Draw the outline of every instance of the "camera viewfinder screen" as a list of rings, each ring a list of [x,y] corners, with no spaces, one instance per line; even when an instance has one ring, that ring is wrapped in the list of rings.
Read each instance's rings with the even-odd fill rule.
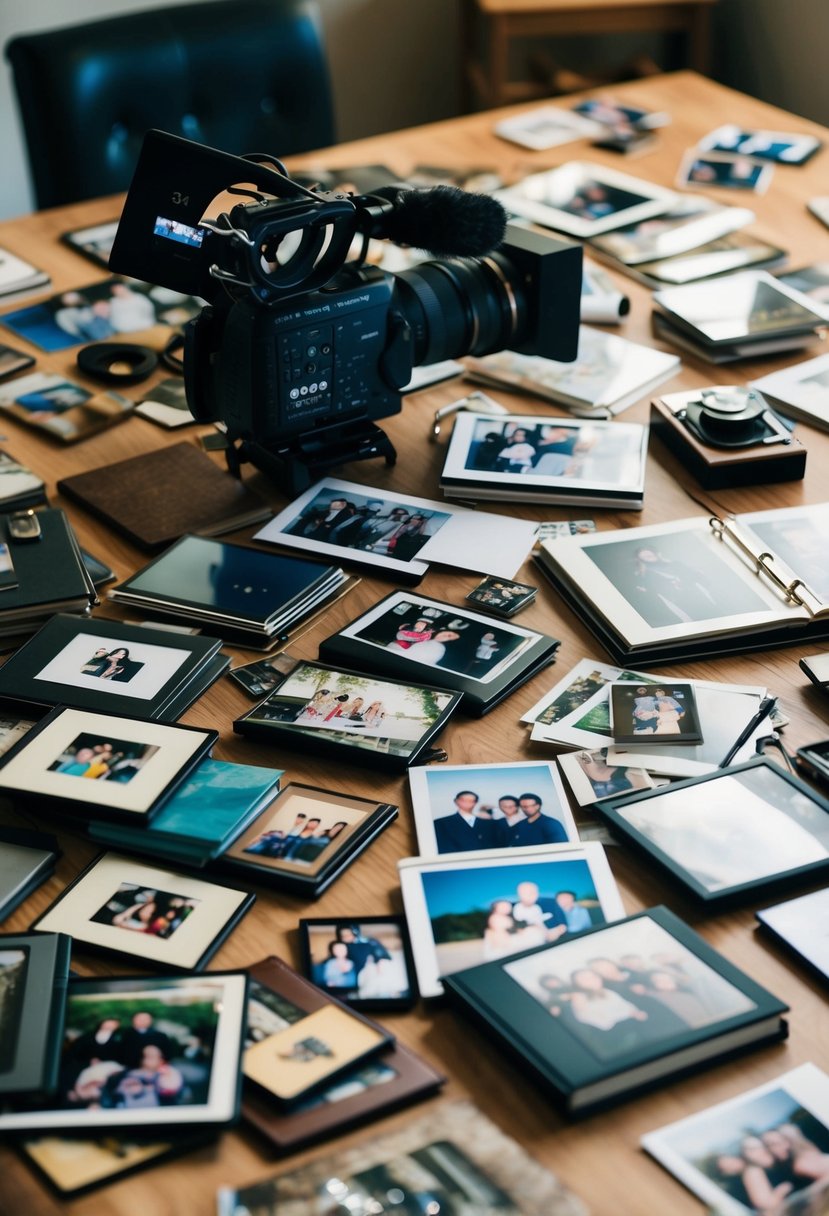
[[[202,245],[205,233],[203,229],[191,226],[178,221],[161,216],[157,216],[154,225],[154,235],[168,239],[179,243],[198,248]]]

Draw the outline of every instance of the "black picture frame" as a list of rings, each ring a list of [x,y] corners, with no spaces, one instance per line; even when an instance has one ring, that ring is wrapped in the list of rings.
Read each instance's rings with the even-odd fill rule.
[[[461,712],[477,717],[488,713],[519,687],[552,662],[560,644],[559,640],[518,625],[497,624],[474,611],[413,593],[395,591],[387,595],[341,630],[322,641],[319,648],[319,660],[345,664],[361,670],[387,673],[399,679],[406,678],[410,673],[428,680],[430,684],[462,694]],[[373,632],[376,638],[388,636],[394,641],[394,615],[401,625],[407,622],[418,624],[422,612],[436,614],[436,639],[444,631],[454,632],[456,640],[465,644],[473,664],[477,662],[475,642],[483,645],[488,637],[494,665],[482,678],[418,660],[412,644],[405,653],[392,651],[381,641],[354,636],[353,631]],[[505,647],[510,639],[519,639],[514,652],[498,660],[496,651]],[[465,631],[471,627],[475,631],[472,644],[466,644]],[[399,609],[411,604],[407,614],[399,615]],[[449,624],[460,622],[459,630],[449,630]]]
[[[8,659],[0,670],[0,695],[52,707],[59,705],[91,710],[109,709],[114,713],[150,720],[174,721],[229,665],[229,659],[219,654],[220,642],[212,638],[99,618],[92,619],[58,613]],[[142,660],[128,659],[134,671],[120,671],[118,680],[83,675],[79,668],[99,650],[120,651],[125,648],[143,656]],[[116,690],[128,688],[132,679],[140,679],[145,690],[156,689],[137,696]],[[148,661],[159,664],[158,673],[150,680]],[[170,667],[168,679],[161,679],[161,665],[166,662]],[[92,678],[99,678],[99,686],[92,685]],[[54,678],[63,673],[73,679]]]
[[[766,757],[756,757],[746,762],[722,768],[701,776],[674,782],[667,786],[605,799],[594,804],[594,810],[608,822],[615,834],[628,841],[665,871],[693,897],[711,907],[738,903],[757,894],[793,886],[802,881],[814,879],[829,870],[829,802],[797,777],[787,772]],[[722,828],[731,812],[736,814],[733,783],[724,802],[716,801],[714,784],[726,780],[741,784],[754,805],[743,825],[746,834],[740,837],[740,857],[746,858],[751,842],[751,829],[757,825],[757,798],[763,799],[763,783],[774,785],[787,797],[792,808],[800,805],[827,815],[822,829],[827,842],[824,847],[815,831],[808,833],[825,855],[787,866],[782,849],[786,839],[768,837],[767,847],[770,860],[778,867],[742,880],[727,881],[729,858],[726,838],[708,841],[705,850],[708,865],[720,864],[722,877],[716,880],[712,869],[707,882],[640,827],[629,821],[641,805],[660,800],[659,824],[667,828],[670,809],[664,804],[669,799],[675,804],[685,791],[700,788],[701,796],[694,796],[690,832],[686,829],[682,851],[687,858],[695,833],[700,839],[706,827],[699,822],[704,808]],[[796,830],[801,838],[808,830],[798,823],[792,811],[788,838]],[[769,810],[778,815],[787,815],[786,811],[769,803]]]
[[[188,1136],[206,1134],[227,1127],[238,1119],[241,1097],[241,1060],[246,1022],[248,977],[245,972],[219,971],[170,977],[153,974],[118,976],[70,977],[65,993],[66,1015],[62,1038],[74,1049],[64,1053],[57,1091],[38,1105],[18,1103],[0,1109],[0,1130],[28,1138],[45,1134],[116,1135],[131,1132],[162,1139],[166,1132],[181,1133],[184,1116]],[[96,1059],[113,1067],[80,1079],[87,1060],[81,1052],[82,1034],[93,1031],[103,1019],[119,1022],[108,1049],[95,1045]],[[139,1068],[151,1068],[145,1053],[153,1048],[156,1075],[162,1059],[174,1072],[142,1080],[142,1096],[126,1092],[137,1078],[125,1075]],[[201,1059],[190,1065],[183,1046],[200,1025]],[[144,1014],[142,1030],[134,1018]],[[163,1014],[165,1029],[156,1026]],[[176,1021],[176,1034],[170,1029],[169,1022]]]
[[[2,1016],[3,1034],[0,1043],[0,1099],[4,1100],[22,1095],[46,1095],[54,1092],[57,1086],[64,1022],[66,990],[69,974],[71,938],[62,933],[39,934],[27,932],[0,935],[0,1012]]]
[[[140,960],[146,965],[164,971],[197,973],[203,969],[255,901],[255,894],[187,873],[141,863],[136,858],[114,853],[102,853],[93,859],[30,926],[34,932],[53,932],[58,925],[71,934],[76,949]],[[152,927],[167,915],[173,928]],[[212,896],[214,903],[212,908],[206,901]]]
[[[314,898],[323,893],[384,829],[397,818],[399,809],[396,805],[290,781],[233,842],[211,868],[233,873],[264,885]],[[284,850],[284,841],[292,839],[289,830],[299,815],[303,813],[306,826],[314,816],[321,818],[320,829],[326,835],[326,829],[344,823],[336,835],[320,848],[318,835],[308,838],[307,856],[289,857]],[[271,832],[284,832],[272,854],[253,850]],[[296,834],[295,845],[302,850],[302,837]]]
[[[693,685],[688,681],[666,680],[641,687],[634,681],[611,681],[609,687],[611,730],[614,743],[652,747],[660,745],[695,744],[703,742]],[[669,728],[671,713],[677,714],[676,732],[662,731],[656,703],[660,692],[669,704]],[[651,705],[641,706],[640,702],[643,697]],[[639,722],[647,729],[635,729]],[[680,712],[684,721],[679,721]]]
[[[105,819],[115,822],[148,824],[163,804],[212,749],[219,737],[218,731],[60,706],[46,713],[0,760],[0,793],[23,805],[90,819]],[[85,773],[72,771],[81,768],[80,756],[90,752]],[[98,779],[85,779],[93,770],[93,764],[102,771]],[[95,757],[94,747],[109,749]],[[106,760],[114,761],[106,778]]]
[[[35,890],[52,875],[61,851],[56,837],[50,834],[14,828],[0,827],[0,924]]]
[[[269,696],[233,723],[235,733],[267,741],[278,746],[329,756],[388,771],[401,772],[411,765],[434,758],[435,752],[431,746],[461,701],[461,694],[448,692],[431,684],[374,676],[364,672],[319,661],[302,661]],[[392,751],[391,738],[375,732],[372,736],[342,729],[325,732],[310,726],[298,726],[279,714],[297,716],[309,698],[296,690],[304,684],[309,690],[315,673],[334,688],[360,689],[367,704],[384,696],[420,696],[422,704],[432,705],[420,735],[410,741],[401,736],[397,751]],[[360,747],[361,742],[369,737],[376,740],[376,746]]]
[[[308,979],[327,992],[355,1008],[392,1011],[410,1009],[418,999],[417,983],[406,918],[402,916],[369,916],[347,916],[301,918],[298,925],[303,970]],[[351,960],[350,976],[354,983],[330,983],[320,956],[319,947],[326,932],[341,941],[340,930],[355,930],[359,930],[355,945],[361,946],[360,937],[366,938],[372,950],[359,952],[375,962],[375,969],[382,971],[385,962],[392,963],[405,978],[405,985],[396,986],[395,991],[382,995],[382,983],[369,984],[361,979],[366,965],[358,966],[359,958]]]

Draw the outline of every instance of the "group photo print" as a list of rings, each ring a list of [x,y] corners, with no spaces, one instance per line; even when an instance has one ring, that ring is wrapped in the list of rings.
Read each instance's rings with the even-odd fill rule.
[[[387,499],[372,493],[360,494],[351,490],[341,493],[331,489],[320,491],[284,529],[291,535],[409,562],[450,518],[449,514]]]
[[[413,982],[409,965],[404,922],[399,918],[370,917],[362,919],[340,919],[333,921],[306,919],[300,921],[307,973],[314,983],[350,1003],[383,1005],[408,1002],[413,998]]]
[[[234,844],[229,851],[229,857],[241,857],[256,864],[279,869],[295,869],[314,872],[338,850],[376,807],[377,803],[290,783]]]

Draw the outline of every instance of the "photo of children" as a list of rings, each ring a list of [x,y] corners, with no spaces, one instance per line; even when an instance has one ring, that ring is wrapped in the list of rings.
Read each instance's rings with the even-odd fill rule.
[[[159,938],[170,938],[192,913],[199,904],[200,900],[124,882],[120,884],[117,890],[100,910],[89,918],[91,922],[120,928],[134,932],[149,934]]]
[[[49,765],[49,770],[68,776],[79,777],[89,780],[128,784],[159,750],[159,746],[107,738],[83,732]]]

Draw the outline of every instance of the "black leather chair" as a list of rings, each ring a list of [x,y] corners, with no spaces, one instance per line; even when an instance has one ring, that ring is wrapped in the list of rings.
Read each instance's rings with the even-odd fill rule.
[[[14,77],[38,207],[43,208],[127,190],[146,130],[154,127],[236,154],[264,151],[280,157],[332,144],[335,137],[328,67],[316,0],[207,0],[135,13],[41,33],[13,37],[5,49]]]

